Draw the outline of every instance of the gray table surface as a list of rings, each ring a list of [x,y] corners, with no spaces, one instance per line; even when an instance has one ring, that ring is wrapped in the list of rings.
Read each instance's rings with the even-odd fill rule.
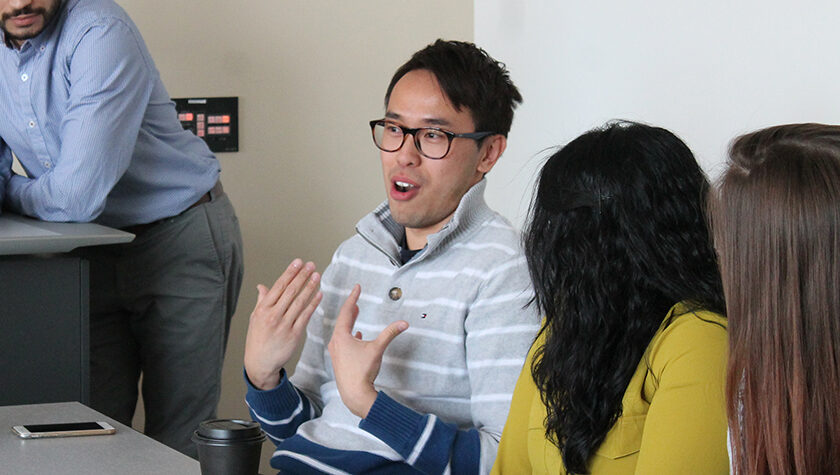
[[[198,462],[77,402],[10,406],[0,406],[0,472],[11,474],[66,474],[70,475],[111,474],[200,474],[200,467]],[[11,432],[11,427],[17,425],[47,423],[76,422],[82,421],[107,421],[118,430],[114,435],[37,439],[22,440]]]
[[[45,253],[61,253],[68,252],[78,247],[131,242],[134,238],[133,234],[93,223],[51,223],[11,214],[3,213],[0,217],[0,255],[36,254]]]

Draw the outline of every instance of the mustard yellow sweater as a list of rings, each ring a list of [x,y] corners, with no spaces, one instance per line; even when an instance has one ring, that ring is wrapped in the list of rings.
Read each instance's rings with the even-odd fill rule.
[[[727,344],[726,319],[711,312],[686,313],[683,304],[677,304],[669,312],[668,316],[674,315],[670,325],[655,334],[636,370],[623,397],[623,413],[589,461],[591,475],[620,474],[728,474],[724,385]],[[536,349],[544,343],[542,334],[532,347],[517,383],[509,414],[501,440],[492,474],[566,474],[560,452],[545,436],[546,411],[531,375],[531,363]]]

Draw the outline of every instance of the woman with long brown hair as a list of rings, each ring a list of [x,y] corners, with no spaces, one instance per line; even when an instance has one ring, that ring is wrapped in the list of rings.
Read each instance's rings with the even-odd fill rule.
[[[710,200],[715,243],[718,252],[729,323],[730,350],[727,374],[727,401],[734,474],[813,474],[836,473],[840,466],[840,127],[816,124],[796,124],[772,127],[739,137],[732,144],[728,166]]]

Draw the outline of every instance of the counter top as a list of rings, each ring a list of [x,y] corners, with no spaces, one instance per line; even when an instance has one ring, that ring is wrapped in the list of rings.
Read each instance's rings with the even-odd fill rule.
[[[198,462],[77,402],[41,404],[0,407],[0,457],[3,473],[57,473],[70,475],[109,474],[200,474],[200,467]],[[13,425],[71,422],[80,422],[84,421],[107,421],[118,430],[112,435],[35,439],[22,439],[10,432]]]
[[[46,222],[7,213],[2,213],[0,217],[0,255],[38,254],[43,253],[65,253],[79,247],[131,242],[134,238],[133,234],[93,223],[58,223]]]

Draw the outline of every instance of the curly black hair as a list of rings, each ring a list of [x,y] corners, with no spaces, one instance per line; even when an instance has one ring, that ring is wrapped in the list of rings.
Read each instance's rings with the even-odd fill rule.
[[[531,371],[547,410],[546,435],[560,450],[568,473],[587,473],[587,462],[621,414],[623,395],[651,340],[669,310],[676,302],[686,302],[691,310],[705,309],[724,314],[724,303],[717,263],[704,213],[708,181],[688,147],[677,137],[665,129],[637,123],[617,121],[587,132],[552,154],[542,169],[523,238],[528,265],[535,289],[534,301],[545,317],[545,344],[537,349]]]

